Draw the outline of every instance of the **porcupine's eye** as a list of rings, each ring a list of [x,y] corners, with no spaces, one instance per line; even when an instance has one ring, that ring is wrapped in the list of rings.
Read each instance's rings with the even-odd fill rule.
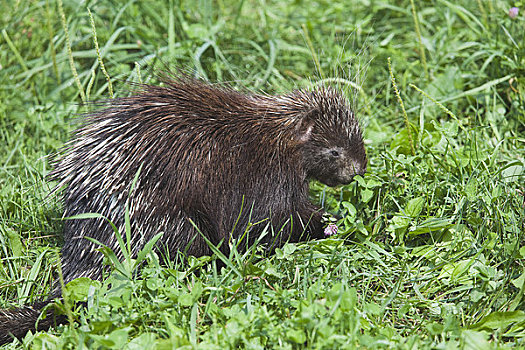
[[[331,150],[330,154],[334,157],[337,157],[335,158],[339,157],[340,154],[339,153],[337,150]]]

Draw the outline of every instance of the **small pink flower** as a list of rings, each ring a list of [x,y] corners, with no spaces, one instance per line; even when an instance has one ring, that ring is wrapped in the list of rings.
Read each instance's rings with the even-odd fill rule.
[[[512,17],[512,19],[517,17],[519,13],[519,9],[517,7],[513,7],[509,10],[509,14],[508,14],[511,19]]]
[[[338,229],[337,225],[333,224],[329,224],[324,230],[325,237],[328,237],[333,235],[337,233]]]

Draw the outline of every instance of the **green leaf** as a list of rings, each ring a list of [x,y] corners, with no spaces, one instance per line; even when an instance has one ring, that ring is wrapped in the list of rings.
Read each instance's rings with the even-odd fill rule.
[[[368,180],[365,187],[371,189],[381,187],[385,184],[384,183],[375,178],[372,177],[367,179]]]
[[[128,340],[128,336],[132,329],[131,327],[124,327],[126,328],[117,329],[106,335],[101,335],[89,334],[89,337],[96,341],[95,343],[107,348],[114,349],[123,349],[126,344],[127,344]]]
[[[520,181],[524,182],[525,172],[525,167],[522,165],[511,165],[513,166],[509,166],[502,171],[502,177],[504,181],[508,183],[511,182]]]
[[[298,245],[287,243],[281,248],[277,248],[276,251],[276,256],[280,259],[288,259],[290,256],[292,254],[298,249],[297,246]]]
[[[462,340],[464,344],[463,349],[474,350],[486,350],[493,349],[492,345],[486,339],[490,336],[483,332],[479,332],[471,330],[464,330],[461,334]]]
[[[478,195],[478,190],[477,192],[478,186],[477,181],[475,177],[471,177],[467,183],[464,189],[468,199],[469,200],[471,201],[476,199]]]
[[[142,263],[142,262],[153,249],[157,241],[162,237],[163,233],[163,232],[157,234],[145,244],[143,248],[138,252],[136,260],[134,266],[134,268],[138,267],[138,265]]]
[[[468,277],[467,273],[474,262],[471,260],[463,260],[444,265],[441,272],[437,278],[440,279],[447,278],[453,281],[457,281],[464,277]]]
[[[114,267],[115,269],[123,275],[129,277],[127,278],[131,279],[131,271],[120,261],[116,255],[113,250],[110,249],[110,248],[99,241],[93,238],[89,237],[84,238],[92,242],[101,246],[99,249]]]
[[[80,277],[66,284],[66,285],[63,291],[67,296],[70,301],[75,302],[79,302],[86,301],[89,291],[89,289],[92,285],[95,289],[99,289],[101,286],[101,282],[92,280],[86,277]]]
[[[441,324],[433,322],[426,325],[425,326],[425,327],[430,334],[433,335],[439,335],[443,332],[444,326]]]
[[[10,248],[11,248],[12,255],[13,257],[17,257],[22,256],[23,245],[22,244],[19,234],[13,230],[9,228],[6,228],[6,232]]]
[[[512,280],[511,283],[517,288],[521,290],[525,287],[525,273],[523,273],[517,278]]]
[[[306,340],[306,336],[303,330],[297,329],[289,329],[286,334],[288,339],[295,343],[302,344],[304,344]]]
[[[361,191],[361,201],[364,203],[368,203],[372,198],[374,194],[373,190],[365,189]]]
[[[19,297],[28,297],[33,286],[35,281],[37,280],[37,276],[41,273],[41,268],[43,260],[45,255],[49,250],[50,249],[44,249],[38,256],[32,266],[27,277],[28,283],[24,284],[19,294]]]
[[[408,216],[413,218],[418,217],[422,210],[425,202],[425,198],[423,197],[418,197],[410,200],[407,204],[405,208],[405,214]]]
[[[184,293],[178,296],[178,304],[182,306],[186,306],[187,307],[193,305],[194,301],[193,297],[191,293]]]
[[[394,216],[390,221],[390,223],[387,229],[390,232],[397,232],[401,229],[407,229],[411,221],[409,218],[402,216]]]
[[[347,210],[348,215],[352,217],[355,217],[357,213],[357,211],[355,207],[352,203],[345,201],[340,204]]]
[[[191,291],[191,294],[194,301],[197,301],[200,297],[202,294],[204,289],[203,288],[202,282],[198,281],[194,284],[194,285]]]
[[[409,234],[412,235],[416,235],[428,233],[448,228],[452,226],[450,219],[437,218],[431,217],[414,227],[410,227]]]
[[[277,278],[280,278],[278,279],[285,277],[284,273],[281,272],[277,270],[275,266],[271,265],[268,266],[268,267],[264,269],[264,274],[270,276]]]
[[[411,150],[409,138],[409,134],[406,128],[403,129],[396,133],[390,145],[390,150],[396,150],[397,154],[411,155]],[[418,129],[411,123],[409,123],[411,131],[412,141],[415,143],[418,138]]]
[[[133,350],[154,349],[159,349],[157,348],[155,343],[156,339],[156,335],[153,333],[146,333],[148,332],[144,333],[130,341],[124,348],[124,350]]]
[[[469,329],[481,331],[484,330],[492,331],[499,330],[500,332],[504,332],[506,328],[516,323],[521,323],[525,322],[525,312],[520,310],[516,311],[508,312],[494,312],[488,315],[483,318],[478,322],[468,327]]]

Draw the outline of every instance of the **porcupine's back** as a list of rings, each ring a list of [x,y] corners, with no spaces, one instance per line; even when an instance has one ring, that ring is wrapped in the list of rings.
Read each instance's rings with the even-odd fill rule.
[[[227,88],[213,86],[190,78],[170,82],[164,87],[146,86],[143,92],[132,97],[111,101],[109,107],[88,117],[83,128],[79,130],[56,165],[51,177],[59,182],[59,187],[64,187],[65,217],[92,211],[104,215],[123,232],[125,203],[129,197],[132,226],[132,247],[137,251],[158,232],[164,232],[162,243],[172,252],[188,248],[188,254],[199,256],[210,252],[204,240],[197,234],[188,218],[192,219],[203,233],[216,245],[231,230],[241,208],[243,195],[247,205],[249,197],[269,195],[276,186],[251,181],[257,177],[257,182],[280,181],[276,174],[288,165],[277,153],[281,152],[277,133],[265,136],[261,134],[277,127],[283,116],[260,106],[267,98],[244,95]],[[66,281],[81,276],[100,278],[102,255],[94,250],[96,246],[83,238],[87,236],[95,238],[118,252],[114,235],[109,225],[102,219],[66,220],[64,229],[63,268]],[[139,179],[132,195],[128,192],[133,178],[142,164]],[[269,171],[268,166],[278,171]]]

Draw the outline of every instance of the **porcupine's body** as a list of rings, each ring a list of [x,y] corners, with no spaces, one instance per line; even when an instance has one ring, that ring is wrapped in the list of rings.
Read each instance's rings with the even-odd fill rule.
[[[85,213],[100,213],[124,232],[125,202],[129,201],[133,252],[138,252],[156,233],[163,232],[160,245],[172,253],[182,251],[195,256],[212,254],[207,244],[191,223],[190,219],[213,244],[224,242],[220,248],[226,252],[229,238],[238,238],[249,224],[267,220],[251,228],[245,245],[250,244],[270,222],[274,235],[267,234],[262,241],[274,247],[286,242],[323,237],[322,211],[308,201],[308,179],[314,178],[330,186],[349,183],[355,174],[364,174],[367,162],[360,127],[346,100],[333,89],[325,88],[315,91],[297,91],[287,95],[273,96],[240,93],[226,87],[213,85],[181,75],[175,80],[165,80],[165,87],[145,86],[141,92],[131,97],[112,100],[107,108],[90,115],[56,162],[50,177],[64,189],[65,217]],[[96,245],[84,237],[92,237],[119,252],[114,234],[109,224],[103,219],[65,220],[62,254],[62,269],[66,283],[77,277],[101,278],[103,258]],[[23,336],[40,312],[40,306],[0,312],[0,343],[4,332],[24,322],[25,329],[11,331],[17,336]],[[142,165],[134,191],[129,191],[132,181]],[[50,327],[53,317],[47,317],[41,328]],[[25,315],[23,320],[17,320],[16,311]]]

